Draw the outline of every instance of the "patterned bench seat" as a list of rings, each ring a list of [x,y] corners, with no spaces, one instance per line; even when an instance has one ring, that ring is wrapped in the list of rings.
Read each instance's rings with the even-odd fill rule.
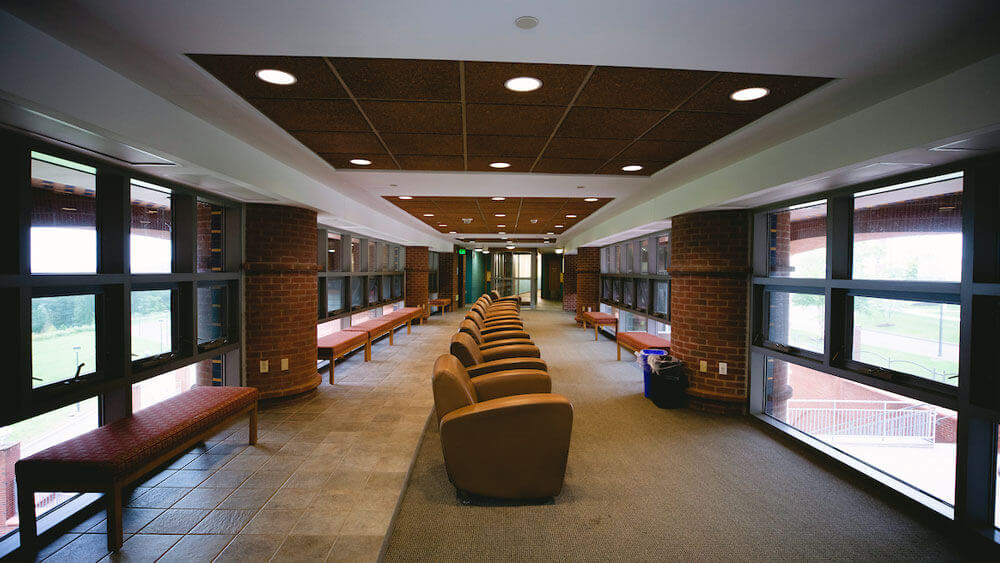
[[[583,312],[581,316],[584,327],[585,330],[588,324],[594,325],[595,335],[595,342],[598,338],[600,326],[614,326],[617,334],[618,324],[618,318],[609,313],[591,311],[589,312]]]
[[[633,352],[645,349],[656,349],[665,350],[669,355],[671,342],[669,340],[644,332],[616,332],[617,354],[617,359],[621,361],[621,350],[623,347]]]
[[[429,300],[428,305],[430,307],[438,307],[443,312],[451,308],[452,304],[452,298],[437,298]]]
[[[370,361],[372,357],[371,350],[372,342],[384,334],[388,333],[390,346],[394,344],[393,331],[405,324],[409,334],[412,321],[421,316],[422,309],[418,307],[400,309],[391,313],[342,329],[342,332],[359,332],[367,335],[367,342],[365,350],[365,361]]]
[[[317,341],[318,359],[326,359],[330,361],[329,383],[334,385],[334,368],[336,360],[342,357],[352,351],[362,346],[367,347],[369,344],[367,333],[354,331],[341,331],[318,338]],[[370,353],[366,353],[366,358],[370,356]]]
[[[121,547],[123,540],[122,515],[122,489],[223,429],[235,419],[249,413],[249,444],[257,442],[257,389],[246,387],[198,387],[137,412],[130,416],[63,442],[18,461],[15,466],[18,494],[21,545],[28,553],[36,546],[37,534],[34,500],[34,492],[104,492],[107,505],[107,540],[109,550],[114,551]]]

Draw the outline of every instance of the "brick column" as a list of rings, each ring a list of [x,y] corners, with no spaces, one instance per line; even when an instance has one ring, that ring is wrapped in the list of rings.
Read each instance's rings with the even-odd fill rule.
[[[429,251],[427,246],[406,246],[405,251],[405,307],[422,307],[427,308],[429,298],[428,285],[428,269]]]
[[[0,515],[3,519],[2,524],[17,514],[17,501],[15,491],[15,473],[14,468],[15,464],[20,458],[20,442],[16,443],[0,443]]]
[[[684,362],[690,384],[688,391],[691,408],[725,414],[745,413],[747,396],[747,332],[749,263],[748,238],[748,213],[743,211],[724,211],[683,215],[672,218],[671,243],[671,296],[672,354]],[[719,375],[719,361],[727,362],[727,375]],[[707,361],[707,372],[700,372],[700,363]]]
[[[438,273],[439,281],[439,289],[438,293],[440,298],[446,298],[455,299],[457,291],[456,258],[456,254],[452,253],[439,253],[439,269]]]
[[[564,311],[575,311],[577,298],[577,255],[564,255],[563,276],[563,281],[562,285],[563,291],[563,295],[562,302]]]
[[[317,274],[317,215],[315,211],[278,205],[249,204],[246,215],[245,313],[246,339],[245,343],[247,384],[260,390],[262,398],[286,397],[314,390],[322,382],[316,368]],[[259,366],[262,359],[269,362],[268,373],[262,373]],[[281,359],[288,359],[288,370],[281,370]]]
[[[580,247],[578,251],[576,261],[576,309],[578,313],[585,311],[588,306],[595,311],[599,310],[600,260],[600,247]]]

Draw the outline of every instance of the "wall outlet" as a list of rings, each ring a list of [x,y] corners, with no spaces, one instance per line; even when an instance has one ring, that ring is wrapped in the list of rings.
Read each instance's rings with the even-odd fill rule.
[[[289,360],[286,358],[282,358],[281,361],[281,370],[286,372],[289,368]]]
[[[700,371],[703,372],[707,372],[707,361],[701,359],[700,364]]]
[[[267,360],[261,360],[260,363],[260,373],[267,373],[269,370],[269,361]]]
[[[719,362],[719,374],[722,375],[726,375],[727,373],[727,363],[723,362]]]

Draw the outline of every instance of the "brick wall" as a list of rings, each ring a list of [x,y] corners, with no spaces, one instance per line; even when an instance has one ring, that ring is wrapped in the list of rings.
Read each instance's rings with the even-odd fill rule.
[[[584,311],[590,306],[593,310],[599,310],[600,258],[600,247],[580,247],[578,251],[576,262],[576,308],[577,312]]]
[[[563,297],[562,302],[564,311],[575,311],[577,298],[577,255],[564,255],[563,276]]]
[[[0,515],[3,519],[2,524],[17,514],[17,506],[15,490],[15,464],[20,458],[20,443],[0,443]]]
[[[671,298],[672,354],[684,361],[690,385],[688,391],[692,408],[714,412],[732,414],[745,412],[747,393],[747,329],[749,268],[748,230],[748,213],[743,211],[725,211],[683,215],[672,218]],[[719,361],[727,362],[727,375],[719,375]],[[707,361],[707,372],[698,371],[702,360]]]
[[[407,246],[405,250],[405,307],[426,307],[429,299],[428,285],[429,253],[428,246]]]
[[[247,384],[259,388],[262,398],[284,397],[314,390],[322,380],[316,369],[317,272],[317,215],[315,211],[286,206],[249,204],[246,214],[245,313],[246,339],[245,343]],[[269,372],[260,373],[260,360],[269,360]],[[281,358],[288,358],[289,370],[281,371]]]
[[[440,298],[449,298],[454,300],[458,291],[456,268],[456,254],[452,253],[439,253],[439,268],[438,272],[439,284],[439,289],[438,293]]]

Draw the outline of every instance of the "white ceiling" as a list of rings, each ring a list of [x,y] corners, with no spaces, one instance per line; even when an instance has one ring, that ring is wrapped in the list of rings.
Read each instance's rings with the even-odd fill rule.
[[[576,196],[591,195],[617,197],[614,203],[580,224],[584,227],[627,206],[640,205],[639,192],[657,186],[656,177],[672,171],[670,166],[652,179],[623,177],[520,175],[502,173],[338,172],[185,57],[185,53],[216,53],[521,61],[671,68],[824,76],[847,79],[809,95],[788,112],[780,111],[736,134],[742,155],[764,149],[775,140],[765,135],[753,136],[754,129],[796,124],[803,112],[821,115],[826,107],[851,98],[851,85],[874,81],[919,57],[945,50],[971,61],[996,48],[996,34],[990,35],[999,3],[970,0],[673,0],[455,1],[211,0],[67,0],[58,2],[4,1],[1,5],[11,13],[197,117],[204,120],[323,185],[381,214],[436,236],[430,229],[380,198],[386,194],[437,195]],[[294,186],[277,195],[265,189],[275,178],[241,178],[264,194],[296,202]],[[513,27],[514,17],[534,14],[542,23],[527,32]],[[694,154],[693,161],[711,163],[713,151],[722,151],[726,140]],[[321,216],[334,224],[340,216],[337,208],[320,208]],[[196,173],[216,169],[216,163],[206,155]],[[156,109],[138,106],[121,109],[139,114]],[[186,132],[180,129],[169,133],[181,140]]]

